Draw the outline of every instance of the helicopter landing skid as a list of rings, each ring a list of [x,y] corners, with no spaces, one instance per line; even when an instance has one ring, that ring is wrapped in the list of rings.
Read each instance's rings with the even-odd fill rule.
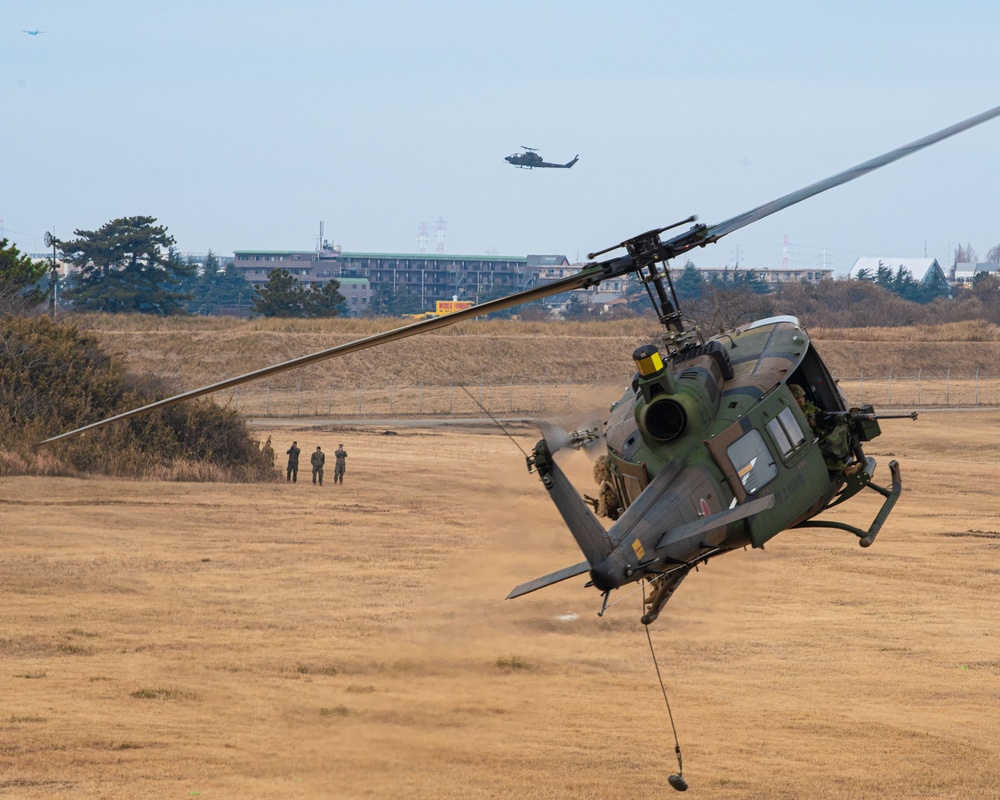
[[[886,489],[870,481],[870,473],[866,470],[858,474],[856,487],[849,484],[839,498],[828,507],[835,505],[864,488],[869,488],[881,494],[885,499],[881,508],[873,521],[867,530],[863,530],[845,523],[829,521],[818,521],[808,520],[798,524],[794,528],[812,527],[841,529],[858,535],[860,547],[870,547],[896,502],[901,492],[901,479],[898,461],[893,460],[889,464],[892,481],[892,489]]]

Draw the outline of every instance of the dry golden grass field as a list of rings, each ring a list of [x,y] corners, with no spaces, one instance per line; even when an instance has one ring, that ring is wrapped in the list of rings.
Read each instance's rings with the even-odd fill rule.
[[[635,368],[629,357],[637,346],[651,342],[661,333],[655,320],[635,318],[615,321],[567,322],[533,322],[509,320],[476,320],[387,345],[377,351],[356,353],[270,378],[271,387],[348,387],[384,385],[388,381],[445,385],[456,379],[473,386],[483,379],[488,384],[556,382],[586,383],[603,380],[626,384]],[[179,392],[401,326],[405,321],[387,318],[306,320],[210,318],[206,317],[160,318],[149,315],[94,315],[71,316],[68,320],[92,331],[109,351],[121,354],[132,371],[164,377]],[[972,377],[977,369],[995,381],[1000,360],[1000,328],[981,322],[899,328],[817,329],[810,331],[822,356],[835,375],[848,381],[863,371],[868,376],[914,377],[920,367],[924,375]]]
[[[304,470],[297,484],[234,485],[30,478],[0,481],[0,568],[3,596],[0,638],[0,796],[20,798],[645,798],[674,796],[665,779],[676,770],[669,724],[639,616],[640,595],[627,596],[598,619],[599,595],[581,577],[515,601],[502,599],[513,585],[581,559],[542,487],[512,443],[496,430],[398,429],[395,436],[374,425],[366,429],[273,428],[279,454],[294,436],[308,455],[319,443],[328,454],[342,441],[351,456],[345,485],[314,487]],[[864,551],[850,535],[816,530],[783,533],[762,550],[718,558],[684,583],[652,630],[681,740],[690,798],[1000,798],[1000,454],[1000,412],[952,412],[884,424],[885,434],[869,446],[884,482],[890,457],[901,461],[904,493],[874,546]],[[866,525],[879,505],[874,493],[836,514]],[[568,469],[586,489],[588,464],[574,453]],[[526,449],[536,436],[524,426],[513,433]]]

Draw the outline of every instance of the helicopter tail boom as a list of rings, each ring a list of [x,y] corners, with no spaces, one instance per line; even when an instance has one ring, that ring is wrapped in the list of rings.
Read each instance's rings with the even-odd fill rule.
[[[589,565],[600,563],[613,551],[614,547],[606,531],[592,511],[553,459],[551,451],[545,439],[541,439],[537,444],[528,460],[529,471],[537,471],[544,485],[587,560],[589,570]]]

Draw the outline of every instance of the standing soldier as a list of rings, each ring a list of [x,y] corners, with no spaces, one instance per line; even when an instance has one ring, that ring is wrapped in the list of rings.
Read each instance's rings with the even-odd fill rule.
[[[316,451],[311,455],[312,475],[312,481],[314,485],[318,483],[321,486],[323,482],[323,470],[325,462],[325,454],[321,451],[321,447],[317,446]]]
[[[297,442],[293,441],[290,449],[286,453],[288,457],[286,481],[297,482],[298,463],[300,450],[297,446]]]
[[[266,441],[262,449],[262,454],[267,462],[269,467],[272,468],[275,466],[275,454],[271,440],[271,436],[268,436]]]
[[[342,442],[338,447],[334,454],[336,459],[334,475],[334,482],[337,483],[343,484],[343,479],[346,467],[346,458],[348,454],[344,449]]]

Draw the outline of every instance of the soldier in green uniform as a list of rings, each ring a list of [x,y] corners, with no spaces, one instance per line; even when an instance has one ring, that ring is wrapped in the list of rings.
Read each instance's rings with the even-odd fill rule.
[[[815,433],[817,424],[816,415],[818,411],[818,407],[807,399],[804,389],[799,384],[789,384],[789,388],[807,419],[808,423]]]
[[[297,442],[293,441],[291,448],[285,452],[288,456],[286,480],[294,483],[297,482],[297,477],[299,456],[301,451],[297,446]]]
[[[829,423],[824,422],[820,409],[816,405],[809,401],[803,388],[796,384],[789,384],[789,388],[806,417],[812,432],[816,436],[828,470],[839,475],[853,475],[859,470],[860,464],[847,465],[851,452],[849,425],[845,422],[835,420]]]
[[[344,449],[342,442],[338,447],[334,454],[336,458],[334,476],[334,482],[337,483],[343,484],[343,479],[346,467],[346,458],[348,454]]]
[[[275,453],[272,445],[271,436],[268,436],[266,441],[263,446],[261,451],[263,456],[272,469],[275,465]]]
[[[325,454],[321,451],[321,447],[319,445],[311,456],[312,476],[312,481],[314,485],[318,483],[321,486],[323,482],[323,470],[325,463]]]

